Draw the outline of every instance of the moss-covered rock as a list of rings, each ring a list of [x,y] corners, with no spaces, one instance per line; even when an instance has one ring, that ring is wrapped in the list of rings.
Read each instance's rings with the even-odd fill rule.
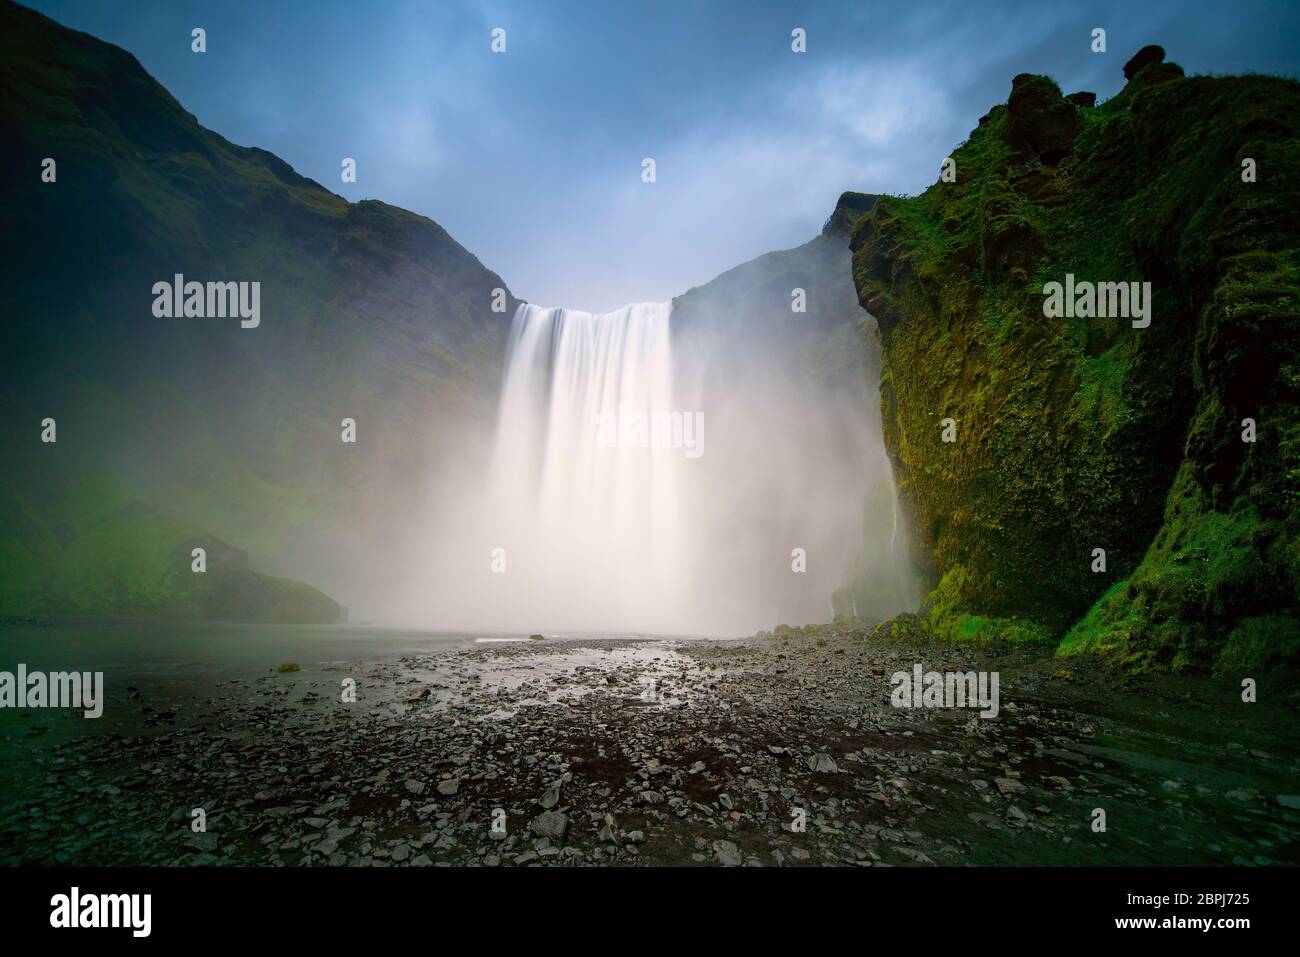
[[[883,341],[882,416],[903,504],[912,518],[913,554],[926,555],[935,590],[924,607],[927,625],[947,639],[994,632],[1027,638],[1063,638],[1062,651],[1113,651],[1134,667],[1204,667],[1294,661],[1300,627],[1300,305],[1300,84],[1271,76],[1187,77],[1155,47],[1130,60],[1126,89],[1099,107],[1066,98],[1048,78],[1017,76],[1008,105],[995,107],[954,154],[958,176],[911,198],[882,197],[857,223],[851,239],[859,301],[877,318]],[[1126,318],[1054,318],[1044,315],[1044,285],[1070,274],[1080,281],[1152,283],[1152,322],[1138,329]],[[1254,421],[1255,442],[1242,441],[1246,418]],[[1105,549],[1105,571],[1096,571],[1095,549]]]

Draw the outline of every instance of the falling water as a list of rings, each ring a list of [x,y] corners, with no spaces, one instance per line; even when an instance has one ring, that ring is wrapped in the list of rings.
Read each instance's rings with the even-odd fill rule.
[[[578,631],[743,635],[784,622],[824,621],[830,617],[834,592],[846,612],[884,615],[902,608],[894,582],[901,539],[887,461],[870,396],[873,387],[863,362],[848,362],[838,374],[809,375],[809,368],[842,368],[814,354],[822,334],[804,326],[754,323],[743,307],[675,316],[670,303],[638,303],[604,315],[524,304],[514,314],[488,475],[481,488],[484,518],[473,542],[472,579],[450,566],[430,583],[443,618],[462,607],[465,620],[513,632]],[[645,424],[675,420],[676,428],[660,434]]]
[[[685,626],[671,611],[682,607],[684,590],[680,492],[682,470],[691,465],[682,448],[642,447],[634,431],[618,437],[614,424],[675,413],[669,303],[639,303],[605,314],[521,304],[513,320],[488,495],[492,526],[504,554],[506,587],[499,592],[513,619],[551,625],[560,619],[567,628],[603,628],[634,621],[638,630],[673,631]]]

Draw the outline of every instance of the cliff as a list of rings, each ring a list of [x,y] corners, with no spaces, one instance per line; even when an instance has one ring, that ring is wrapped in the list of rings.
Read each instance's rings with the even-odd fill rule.
[[[940,636],[959,640],[999,637],[1057,642],[1062,653],[1109,651],[1130,667],[1250,669],[1295,662],[1300,643],[1300,270],[1299,84],[1267,76],[1189,77],[1151,46],[1126,65],[1127,86],[1100,106],[1086,93],[1066,97],[1046,76],[1017,76],[1007,103],[993,108],[951,156],[950,174],[914,198],[884,197],[856,220],[850,243],[859,302],[878,320],[883,348],[881,398],[886,442],[912,529],[913,547],[933,586],[922,612]],[[1130,309],[1086,307],[1045,315],[1045,287],[1069,283],[1150,283],[1149,326]]]
[[[0,611],[171,612],[245,618],[252,607],[269,620],[328,618],[333,601],[287,602],[282,580],[257,575],[253,567],[345,589],[351,575],[337,555],[381,545],[406,528],[424,490],[418,485],[436,434],[492,410],[514,301],[499,278],[430,219],[374,201],[349,203],[263,150],[235,145],[203,127],[126,52],[6,1],[0,4],[0,198],[7,222],[0,243],[7,278],[5,323],[0,324],[0,450],[5,462],[0,498]],[[254,327],[236,318],[158,317],[154,284],[184,281],[260,284],[260,314]],[[236,544],[251,556],[232,590],[189,574],[173,577],[171,561],[197,534]],[[357,444],[341,442],[342,419],[357,421]],[[40,441],[46,417],[57,423],[57,442]]]

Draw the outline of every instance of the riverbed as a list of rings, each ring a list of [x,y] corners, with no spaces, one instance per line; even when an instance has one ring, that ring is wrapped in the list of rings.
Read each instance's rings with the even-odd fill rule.
[[[103,670],[107,696],[101,720],[61,711],[0,711],[0,860],[7,864],[351,866],[474,865],[928,866],[994,864],[1269,866],[1300,863],[1300,756],[1292,710],[1266,701],[1246,705],[1232,684],[1208,679],[1133,679],[1088,660],[1064,661],[1024,650],[949,649],[866,639],[866,631],[846,624],[784,638],[766,636],[728,641],[646,636],[506,636],[312,628],[40,619],[0,625],[0,668]],[[942,671],[998,673],[1001,705],[992,720],[971,709],[894,707],[890,679],[917,666]]]

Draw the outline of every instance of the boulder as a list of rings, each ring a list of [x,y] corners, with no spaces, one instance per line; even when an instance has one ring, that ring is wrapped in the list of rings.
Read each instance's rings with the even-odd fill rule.
[[[1156,45],[1148,45],[1139,50],[1124,66],[1123,73],[1126,80],[1130,80],[1145,67],[1151,64],[1164,62],[1165,54],[1163,47]]]
[[[528,827],[536,837],[543,837],[553,840],[561,840],[567,831],[568,819],[566,815],[560,812],[547,811],[532,819]]]

